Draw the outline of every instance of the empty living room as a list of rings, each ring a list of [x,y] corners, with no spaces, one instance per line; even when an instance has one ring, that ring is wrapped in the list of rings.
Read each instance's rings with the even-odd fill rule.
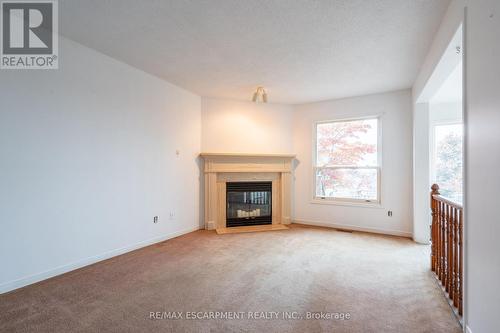
[[[500,173],[500,0],[0,0],[0,332],[293,332],[500,333]]]

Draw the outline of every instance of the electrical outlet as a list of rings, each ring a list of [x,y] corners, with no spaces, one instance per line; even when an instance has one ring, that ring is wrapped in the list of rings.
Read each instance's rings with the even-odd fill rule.
[[[169,218],[170,220],[174,220],[175,218],[175,213],[174,212],[170,212],[169,214]]]
[[[393,212],[392,211],[388,211],[388,216],[391,217],[393,216]]]
[[[156,223],[154,224],[158,223],[159,219],[159,216],[154,216],[153,221],[153,223]]]

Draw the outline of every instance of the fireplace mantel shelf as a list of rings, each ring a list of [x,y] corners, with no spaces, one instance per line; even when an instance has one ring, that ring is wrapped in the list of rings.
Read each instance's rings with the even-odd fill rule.
[[[199,153],[201,157],[262,157],[264,158],[269,157],[288,158],[292,159],[296,157],[296,155],[294,154],[273,154],[251,153],[220,153],[208,152]]]

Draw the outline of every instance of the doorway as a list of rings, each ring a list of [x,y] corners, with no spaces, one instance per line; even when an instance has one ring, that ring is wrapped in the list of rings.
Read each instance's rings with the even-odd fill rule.
[[[463,208],[464,178],[464,110],[463,93],[464,89],[463,70],[463,29],[460,25],[416,101],[414,117],[414,237],[417,242],[428,244],[432,239],[431,258],[431,267],[453,310],[461,322],[463,305],[464,230]]]

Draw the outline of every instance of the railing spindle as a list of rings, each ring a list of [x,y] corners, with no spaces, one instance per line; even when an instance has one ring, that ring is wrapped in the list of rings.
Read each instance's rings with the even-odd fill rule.
[[[442,231],[442,204],[441,202],[437,202],[439,208],[438,209],[438,214],[439,212],[438,219],[438,237],[437,241],[438,247],[438,260],[439,264],[438,275],[438,279],[441,280],[442,268],[442,235],[441,237]]]
[[[452,272],[453,274],[452,265],[452,248],[451,229],[451,225],[453,222],[453,212],[452,207],[448,205],[447,234],[448,232],[447,245],[448,258],[447,263],[448,266],[446,270],[446,290],[450,296],[451,299]]]
[[[453,299],[454,289],[455,280],[454,282],[455,277],[454,272],[454,260],[453,253],[454,247],[453,236],[454,226],[455,212],[455,208],[450,206],[450,215],[449,238],[449,272],[449,280],[448,289],[449,297],[452,301]]]
[[[442,206],[441,202],[437,202],[438,208],[438,231],[437,238],[438,258],[438,272],[437,276],[439,280],[441,280],[442,262],[442,256],[441,251],[442,253],[441,240],[442,240],[441,235],[442,230],[441,227],[442,214],[441,216],[442,209]]]
[[[441,202],[441,232],[440,236],[441,236],[440,242],[441,252],[441,265],[440,278],[442,286],[445,286],[445,278],[446,266],[445,257],[446,259],[445,252],[445,239],[446,241],[445,234],[445,223],[446,225],[445,215],[446,207],[444,202]]]
[[[453,236],[453,245],[454,243],[453,252],[453,279],[454,283],[452,288],[453,292],[452,298],[454,307],[458,307],[458,297],[457,299],[458,291],[458,225],[459,219],[458,215],[459,211],[455,206],[454,211]]]
[[[435,183],[432,187],[432,190],[430,199],[432,216],[431,231],[431,267],[432,271],[437,272],[437,245],[435,241],[437,238],[437,228],[438,220],[437,222],[438,213],[438,209],[437,204],[435,199],[434,201],[433,195],[439,195],[439,187]]]
[[[463,309],[463,297],[462,299],[463,291],[463,222],[464,224],[463,217],[463,211],[461,208],[460,213],[460,223],[458,231],[459,231],[459,239],[458,243],[459,249],[459,259],[460,263],[459,272],[459,290],[458,294],[459,296],[459,300],[458,309],[459,315],[462,315]]]

